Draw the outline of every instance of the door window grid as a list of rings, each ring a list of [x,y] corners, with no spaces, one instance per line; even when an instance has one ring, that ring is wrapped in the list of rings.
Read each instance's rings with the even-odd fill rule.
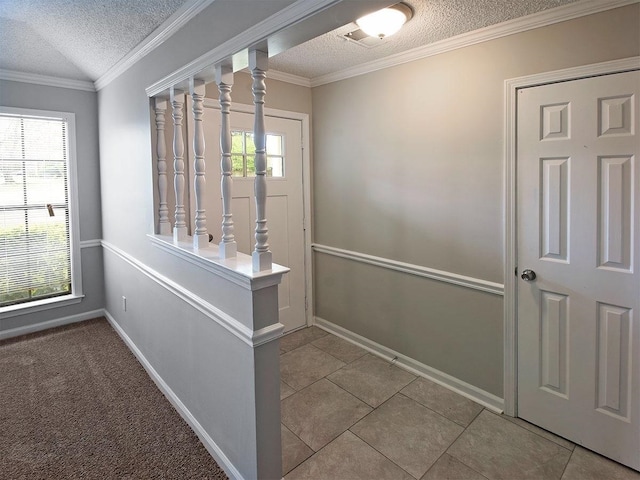
[[[231,159],[232,157],[232,175],[235,177],[255,177],[255,145],[252,131],[242,130],[232,130],[231,134],[232,138]],[[284,139],[282,135],[274,134],[266,134],[266,141],[267,167],[267,177],[284,177],[284,150],[283,145]]]

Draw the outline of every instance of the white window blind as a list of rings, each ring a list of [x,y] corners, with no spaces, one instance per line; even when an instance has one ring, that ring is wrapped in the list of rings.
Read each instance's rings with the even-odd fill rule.
[[[54,118],[0,113],[0,308],[59,296],[72,294],[72,270],[69,188],[69,149],[68,122],[63,118]]]

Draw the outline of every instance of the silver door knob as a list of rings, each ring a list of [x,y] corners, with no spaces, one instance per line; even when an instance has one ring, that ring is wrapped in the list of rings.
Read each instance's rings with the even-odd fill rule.
[[[522,273],[521,278],[526,281],[531,281],[535,280],[537,276],[535,272],[534,271],[529,269],[525,269]]]

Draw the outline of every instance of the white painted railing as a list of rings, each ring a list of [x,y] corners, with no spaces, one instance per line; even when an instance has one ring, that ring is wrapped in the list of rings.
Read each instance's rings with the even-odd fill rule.
[[[231,91],[234,79],[233,71],[230,65],[217,65],[216,70],[216,82],[218,86],[221,115],[220,147],[221,153],[221,187],[222,209],[222,237],[219,246],[219,254],[221,258],[234,258],[237,253],[237,244],[235,240],[233,218],[231,210],[231,200],[233,181],[232,177],[231,138],[230,112],[231,102]]]
[[[256,212],[255,247],[252,255],[254,271],[261,271],[269,269],[272,262],[272,255],[269,249],[266,213],[267,186],[266,181],[266,138],[264,114],[264,99],[266,92],[265,82],[267,66],[267,54],[253,49],[249,54],[249,67],[251,71],[253,81],[252,88],[255,112],[254,117],[255,170],[255,194]]]
[[[171,87],[170,96],[170,100],[172,105],[173,131],[174,174],[175,210],[175,222],[173,230],[174,242],[186,240],[187,235],[186,216],[184,204],[185,181],[184,174],[184,144],[182,128],[184,101],[185,101],[183,91]]]
[[[268,53],[254,49],[249,51],[249,67],[252,77],[252,91],[254,102],[255,181],[254,186],[256,211],[255,246],[252,255],[252,267],[254,272],[264,272],[272,269],[272,254],[269,248],[266,205],[267,199],[267,165],[264,109],[266,90],[265,82],[268,66]],[[233,182],[232,175],[230,110],[231,106],[231,92],[234,76],[230,60],[215,66],[215,81],[218,87],[221,116],[220,147],[221,151],[220,166],[221,180],[220,184],[222,204],[221,239],[217,247],[219,259],[232,259],[237,257],[237,245],[234,235],[233,215],[231,209]],[[207,226],[206,206],[204,202],[206,183],[206,168],[203,103],[205,94],[205,80],[193,77],[188,80],[188,89],[193,101],[192,113],[194,122],[193,141],[193,163],[195,208],[191,240],[195,251],[216,248],[211,246]],[[185,173],[183,127],[185,97],[184,82],[169,89],[168,94],[173,124],[173,180],[175,203],[173,241],[176,245],[189,240],[185,203]],[[156,148],[158,184],[158,223],[155,232],[160,235],[169,235],[172,229],[168,212],[168,184],[166,159],[165,114],[167,107],[167,98],[161,94],[155,98],[154,108],[157,137]]]
[[[155,98],[155,118],[157,135],[156,140],[158,183],[159,202],[158,209],[158,224],[157,229],[159,234],[168,236],[171,232],[171,225],[169,219],[169,213],[167,199],[167,175],[166,152],[165,127],[165,115],[167,107],[167,103],[166,99],[160,98]]]

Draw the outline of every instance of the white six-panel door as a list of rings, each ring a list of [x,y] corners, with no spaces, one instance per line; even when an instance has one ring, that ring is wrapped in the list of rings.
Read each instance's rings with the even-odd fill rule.
[[[274,262],[290,268],[290,272],[284,276],[278,290],[280,321],[285,327],[285,332],[306,326],[305,289],[304,234],[303,216],[304,212],[302,162],[302,123],[298,120],[266,115],[265,120],[266,132],[283,137],[283,177],[267,177],[267,224],[269,237],[268,241]],[[206,179],[205,206],[207,213],[207,228],[214,237],[214,245],[220,241],[222,214],[220,182],[220,110],[205,105]],[[232,211],[238,251],[250,255],[255,245],[255,210],[254,177],[239,177],[233,176]],[[254,118],[252,114],[233,111],[231,115],[231,131],[252,132]],[[193,172],[190,168],[190,179],[193,184]],[[192,191],[191,202],[195,201]],[[192,129],[190,118],[188,128]]]
[[[637,121],[640,91],[640,73],[636,71],[523,89],[518,92],[517,200],[518,276],[528,269],[536,273],[518,281],[518,416],[634,468],[640,469],[640,273],[640,183],[636,164],[640,149]]]

